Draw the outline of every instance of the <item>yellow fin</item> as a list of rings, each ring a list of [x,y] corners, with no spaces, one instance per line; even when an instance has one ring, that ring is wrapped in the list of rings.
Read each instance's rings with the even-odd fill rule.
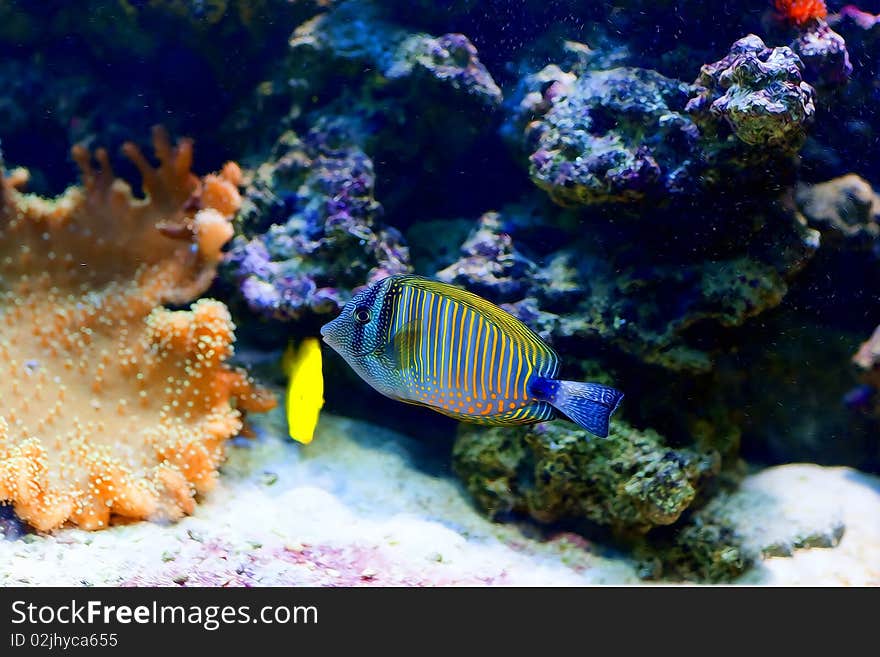
[[[295,350],[292,343],[288,346],[282,359],[282,367],[289,378],[286,395],[286,408],[290,438],[307,445],[313,440],[315,430],[323,403],[323,385],[322,360],[320,342],[315,338],[305,338]]]

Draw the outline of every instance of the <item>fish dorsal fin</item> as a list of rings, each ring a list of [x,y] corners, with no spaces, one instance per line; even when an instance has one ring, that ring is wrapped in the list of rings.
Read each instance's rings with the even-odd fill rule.
[[[473,293],[453,285],[413,275],[403,275],[397,278],[400,283],[435,294],[442,295],[472,309],[494,325],[528,353],[533,353],[535,362],[542,376],[554,377],[558,369],[558,355],[545,341],[521,321],[492,303]]]

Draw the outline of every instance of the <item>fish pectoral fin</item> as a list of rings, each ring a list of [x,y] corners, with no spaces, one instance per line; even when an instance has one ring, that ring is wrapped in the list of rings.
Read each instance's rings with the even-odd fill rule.
[[[421,337],[422,323],[414,320],[404,325],[385,346],[383,355],[388,363],[393,369],[401,371],[411,368],[415,360],[415,355],[419,348]]]

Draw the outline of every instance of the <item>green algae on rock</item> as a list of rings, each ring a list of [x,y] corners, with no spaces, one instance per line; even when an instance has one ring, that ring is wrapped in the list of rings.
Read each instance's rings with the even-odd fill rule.
[[[579,223],[577,233],[558,227],[566,242],[550,253],[534,252],[528,232],[536,229],[548,234],[543,211],[531,213],[529,208],[510,206],[500,213],[484,214],[460,249],[460,259],[435,274],[439,279],[471,288],[506,309],[552,343],[561,340],[601,340],[642,361],[679,372],[706,373],[714,366],[714,354],[705,346],[688,342],[689,333],[695,328],[730,329],[778,305],[789,290],[789,281],[804,267],[818,247],[818,235],[780,204],[773,202],[743,221],[740,217],[715,218],[719,230],[713,232],[715,244],[705,245],[706,254],[690,249],[684,254],[674,253],[672,238],[664,239],[659,224],[646,233],[634,219],[632,226],[593,224],[587,234]],[[554,223],[562,224],[565,217],[554,217]],[[658,213],[658,224],[669,217]]]
[[[526,428],[482,428],[462,424],[453,451],[454,469],[479,506],[492,517],[511,512],[525,513],[542,522],[570,519],[580,519],[607,526],[622,533],[643,533],[655,526],[673,524],[695,499],[699,491],[718,471],[719,460],[716,454],[665,446],[662,436],[651,430],[640,431],[621,421],[615,421],[607,439],[596,439],[574,425],[564,422],[553,422]]]
[[[688,106],[688,110],[697,114],[707,109],[713,116],[725,118],[737,139],[753,147],[775,147],[796,152],[803,142],[806,124],[812,120],[815,110],[813,88],[803,80],[803,62],[789,47],[768,48],[760,38],[752,33],[734,43],[728,55],[717,62],[703,66],[695,84],[702,88],[701,92]]]
[[[734,525],[723,517],[717,517],[711,512],[696,512],[685,524],[670,529],[666,536],[657,537],[650,543],[646,542],[636,548],[635,555],[642,558],[641,575],[647,579],[672,579],[702,582],[727,582],[743,574],[753,565],[756,555],[746,549],[741,536]]]

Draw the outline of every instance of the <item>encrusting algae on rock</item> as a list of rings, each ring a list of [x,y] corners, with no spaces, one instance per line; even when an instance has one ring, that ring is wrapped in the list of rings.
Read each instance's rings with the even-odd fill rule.
[[[164,131],[156,129],[153,140],[160,165],[154,169],[136,146],[127,143],[123,151],[140,171],[145,199],[137,199],[124,181],[114,178],[106,151],[97,150],[97,170],[85,148],[74,148],[73,156],[82,171],[83,183],[51,201],[19,192],[27,174],[20,170],[0,180],[0,502],[13,503],[17,515],[40,531],[49,531],[69,522],[89,530],[107,527],[112,514],[133,519],[174,519],[194,511],[195,495],[211,489],[224,453],[224,441],[243,429],[242,413],[268,410],[276,402],[241,371],[224,364],[233,352],[234,326],[224,304],[201,299],[188,311],[170,311],[161,305],[189,303],[208,288],[222,255],[221,248],[232,237],[231,219],[239,205],[237,165],[228,164],[221,174],[199,179],[191,173],[192,142],[184,140],[173,147]]]

